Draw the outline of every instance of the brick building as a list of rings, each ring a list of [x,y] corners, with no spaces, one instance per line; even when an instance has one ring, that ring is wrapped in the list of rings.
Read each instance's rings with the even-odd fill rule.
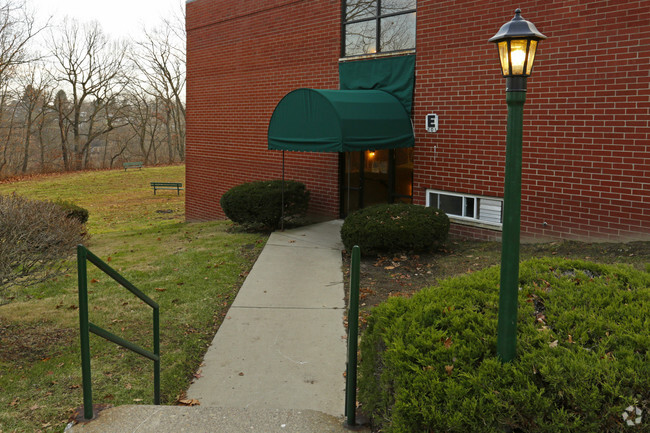
[[[604,240],[650,239],[650,1],[534,0],[524,2],[464,0],[384,0],[379,11],[374,0],[208,0],[187,1],[187,104],[186,213],[188,221],[223,218],[219,197],[232,186],[249,181],[282,177],[282,151],[268,149],[269,122],[281,99],[296,89],[340,89],[349,69],[398,59],[414,59],[411,117],[415,146],[380,151],[371,147],[355,152],[284,152],[286,178],[305,182],[312,195],[310,212],[335,218],[372,203],[401,201],[443,207],[453,220],[452,232],[487,239],[500,239],[504,171],[506,122],[505,82],[499,71],[496,47],[488,41],[517,8],[549,38],[539,44],[534,70],[529,80],[524,116],[521,239],[581,239]],[[425,115],[438,114],[438,132],[427,132]],[[393,71],[393,77],[409,75]]]

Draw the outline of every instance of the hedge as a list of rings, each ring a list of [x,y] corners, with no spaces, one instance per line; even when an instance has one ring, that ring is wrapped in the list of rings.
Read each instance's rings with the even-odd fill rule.
[[[75,219],[82,224],[86,223],[89,217],[89,211],[84,208],[79,206],[72,202],[63,200],[58,200],[53,202],[58,206],[63,209],[65,213],[67,218]]]
[[[284,221],[302,217],[306,214],[309,202],[310,194],[303,183],[295,181],[284,181],[284,187],[282,180],[271,180],[267,181],[259,181],[241,184],[232,188],[222,195],[220,204],[226,216],[234,222],[255,228],[274,230],[280,226],[282,215],[282,189],[284,188]]]
[[[359,210],[349,215],[345,220],[341,230],[341,238],[346,249],[350,252],[354,245],[358,245],[362,254],[386,253],[404,251],[429,251],[440,247],[446,239],[449,231],[449,219],[443,211],[438,209],[409,204],[383,204],[369,207]]]
[[[495,267],[469,275],[443,281],[439,286],[423,290],[410,299],[392,298],[373,310],[361,342],[359,402],[382,432],[599,432],[650,431],[647,411],[650,407],[650,274],[629,267],[556,259],[538,259],[522,263],[520,275],[517,358],[510,363],[501,364],[496,355],[496,341],[499,269]]]

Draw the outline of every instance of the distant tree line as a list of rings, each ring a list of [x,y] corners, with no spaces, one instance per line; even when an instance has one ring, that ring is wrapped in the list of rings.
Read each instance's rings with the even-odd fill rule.
[[[185,160],[185,38],[183,17],[163,21],[157,28],[145,30],[142,40],[113,40],[104,33],[97,22],[82,23],[66,18],[60,23],[38,23],[22,0],[0,0],[0,179],[24,174],[115,167],[126,161],[141,161],[146,164],[172,163]]]

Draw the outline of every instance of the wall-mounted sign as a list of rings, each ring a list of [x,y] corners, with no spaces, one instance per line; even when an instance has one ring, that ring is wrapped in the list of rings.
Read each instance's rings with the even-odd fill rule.
[[[426,128],[428,132],[437,132],[438,128],[438,115],[436,114],[427,114],[426,117]]]

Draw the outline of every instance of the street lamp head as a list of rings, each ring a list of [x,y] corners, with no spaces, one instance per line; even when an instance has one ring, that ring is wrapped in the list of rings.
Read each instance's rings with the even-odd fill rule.
[[[533,23],[528,21],[521,17],[521,9],[516,9],[514,18],[509,22],[505,23],[500,29],[489,41],[497,44],[501,67],[503,76],[507,78],[507,91],[526,91],[526,78],[531,74],[538,41],[546,39],[546,36],[539,32]]]

